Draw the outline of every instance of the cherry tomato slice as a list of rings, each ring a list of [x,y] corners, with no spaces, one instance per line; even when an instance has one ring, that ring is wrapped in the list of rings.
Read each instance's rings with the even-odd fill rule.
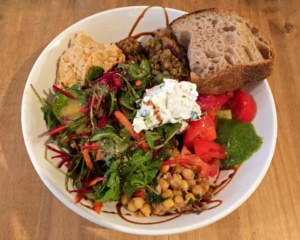
[[[256,105],[254,101],[248,94],[241,90],[237,90],[234,95],[229,104],[229,108],[231,109],[233,116],[233,118],[239,121],[246,122],[250,122],[254,119],[256,112]]]

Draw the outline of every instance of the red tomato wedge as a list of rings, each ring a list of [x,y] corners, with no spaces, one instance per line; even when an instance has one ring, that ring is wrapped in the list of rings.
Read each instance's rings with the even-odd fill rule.
[[[184,134],[183,141],[183,145],[190,149],[191,148],[193,147],[193,143],[196,138],[197,138],[205,140],[215,140],[217,135],[216,134],[215,112],[215,111],[211,110],[205,115],[200,118],[200,120],[195,121],[191,121],[189,122],[189,126],[185,132]]]
[[[214,95],[210,94],[204,95],[199,95],[196,102],[200,105],[202,111],[206,111],[207,110],[212,109],[216,110],[221,108],[224,104],[228,102],[228,101],[232,95],[232,91],[227,93],[218,94]]]
[[[225,150],[222,145],[219,144],[213,141],[209,141],[200,139],[195,139],[194,142],[194,148],[195,154],[199,156],[203,161],[208,162],[209,162],[214,159],[219,159],[217,160],[225,159],[227,155]]]
[[[229,104],[229,108],[231,109],[233,116],[233,118],[239,121],[246,122],[251,122],[253,119],[256,113],[256,105],[254,101],[248,94],[241,90],[237,90],[234,95]]]

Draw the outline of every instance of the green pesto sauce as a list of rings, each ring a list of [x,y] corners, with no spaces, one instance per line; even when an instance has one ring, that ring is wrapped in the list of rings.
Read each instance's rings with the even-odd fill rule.
[[[227,168],[239,165],[252,156],[254,152],[256,152],[261,146],[263,141],[262,137],[258,136],[255,130],[253,125],[250,123],[240,122],[233,119],[218,119],[217,132],[217,137],[216,141],[224,147],[227,152],[227,158],[221,161],[221,168]]]

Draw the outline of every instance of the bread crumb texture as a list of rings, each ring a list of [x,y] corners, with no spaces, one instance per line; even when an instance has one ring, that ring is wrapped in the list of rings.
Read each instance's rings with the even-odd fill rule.
[[[71,39],[69,47],[62,55],[59,59],[58,66],[56,81],[56,85],[60,87],[70,87],[79,81],[84,86],[88,74],[92,66],[97,66],[102,67],[105,73],[110,70],[117,64],[125,61],[125,56],[122,51],[114,44],[109,43],[107,44],[99,43],[90,37],[81,32],[79,32]]]

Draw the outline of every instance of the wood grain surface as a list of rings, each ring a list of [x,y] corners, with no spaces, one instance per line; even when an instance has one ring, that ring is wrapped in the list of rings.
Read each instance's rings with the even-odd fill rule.
[[[300,38],[299,34],[300,22],[299,0],[242,0],[238,1],[228,0],[215,0],[211,1],[197,0],[169,0],[165,1],[153,0],[111,0],[107,1],[93,0],[0,0],[0,129],[0,239],[32,240],[51,239],[93,239],[102,240],[106,239],[131,240],[177,240],[222,239],[229,240],[261,239],[265,240],[300,239],[300,186],[300,130],[299,126],[300,116],[300,63]],[[73,213],[54,197],[42,182],[33,168],[24,145],[21,128],[21,105],[22,93],[29,73],[35,61],[45,46],[65,28],[90,15],[104,10],[130,5],[157,5],[189,11],[210,7],[235,10],[251,20],[271,38],[276,52],[276,61],[273,73],[268,80],[275,99],[278,117],[278,136],[276,148],[272,163],[262,183],[251,197],[238,209],[223,219],[206,227],[186,233],[167,236],[137,236],[109,230],[94,224]]]

